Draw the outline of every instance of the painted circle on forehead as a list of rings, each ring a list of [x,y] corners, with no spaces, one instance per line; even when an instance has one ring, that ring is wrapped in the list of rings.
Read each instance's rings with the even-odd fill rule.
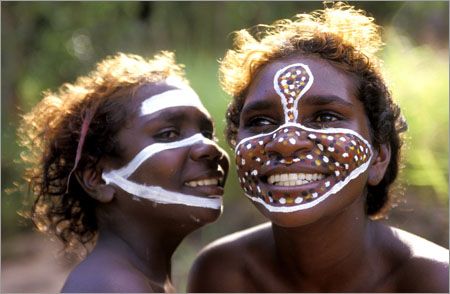
[[[300,99],[309,89],[312,86],[314,79],[313,75],[308,65],[301,63],[295,63],[282,68],[275,73],[273,84],[275,90],[280,97],[284,112],[285,118],[285,122],[295,122],[298,117],[298,103]]]

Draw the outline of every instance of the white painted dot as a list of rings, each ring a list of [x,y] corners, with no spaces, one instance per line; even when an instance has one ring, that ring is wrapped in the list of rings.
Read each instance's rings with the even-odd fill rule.
[[[251,173],[251,175],[257,176],[258,175],[258,171],[257,170],[253,170]]]
[[[324,156],[323,157],[323,161],[326,163],[330,162],[329,161],[328,157]]]
[[[273,203],[273,198],[269,196],[269,199],[270,203]]]
[[[312,134],[310,134],[307,136],[311,139],[316,139],[317,138],[316,135]]]
[[[336,167],[339,167],[340,166],[339,162],[335,162]]]
[[[245,165],[246,162],[244,158],[242,158],[241,161],[241,165]]]
[[[305,81],[306,77],[304,76],[300,79],[303,81]]]
[[[295,158],[294,157],[293,162],[299,162],[300,160],[300,158]]]
[[[240,154],[240,150],[238,150],[237,153],[238,157]]]
[[[258,156],[255,160],[258,162],[261,162],[261,160]]]
[[[249,174],[247,170],[245,173],[245,176],[248,176]]]
[[[356,146],[358,144],[353,140],[351,140],[351,143]]]
[[[364,148],[361,146],[359,146],[361,152],[364,152]]]
[[[261,193],[261,190],[259,186],[256,186],[258,193]]]
[[[317,198],[318,197],[318,193],[314,192],[313,194],[312,192],[312,198]]]
[[[247,149],[251,149],[252,146],[251,143],[247,144],[246,147]]]
[[[367,147],[365,150],[366,155],[367,154],[369,153],[369,149]]]
[[[306,155],[306,159],[307,158],[311,160],[313,159],[313,156],[310,154]]]
[[[334,139],[334,137],[333,136],[329,136],[326,138],[330,141],[333,141]]]
[[[286,203],[286,199],[283,197],[282,196],[279,200],[279,201],[281,204],[285,204]]]
[[[290,138],[289,141],[292,145],[295,145],[296,144],[296,140],[294,138]]]
[[[345,169],[348,170],[349,169],[349,165],[348,164],[344,164]]]
[[[337,169],[335,172],[336,177],[337,176],[341,175],[340,174],[340,173]]]
[[[330,146],[329,148],[328,146],[328,151],[333,152],[335,151],[335,148]]]
[[[345,142],[346,141],[345,137],[340,137],[339,139],[340,141]]]
[[[300,197],[296,197],[294,201],[296,204],[299,204],[303,202],[303,199]]]
[[[329,182],[331,181],[327,181],[326,183],[325,181],[325,187],[329,187],[331,183]]]
[[[358,161],[358,158],[356,154],[354,157],[355,162],[356,161]]]
[[[270,165],[270,161],[269,159],[266,163],[266,165]]]
[[[274,134],[273,134],[272,138],[275,139],[277,135],[276,133]]]
[[[263,145],[265,143],[263,141],[259,141],[258,143],[259,145]]]
[[[286,133],[290,130],[287,129],[284,129],[283,132]]]
[[[317,144],[318,148],[322,151],[324,150],[324,148],[322,144]]]
[[[347,158],[349,156],[348,153],[343,153],[342,157],[345,158]]]
[[[295,134],[298,136],[300,136],[300,132],[296,131],[295,130]]]

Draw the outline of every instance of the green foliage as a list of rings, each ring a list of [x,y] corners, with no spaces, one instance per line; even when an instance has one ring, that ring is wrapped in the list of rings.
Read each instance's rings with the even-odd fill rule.
[[[409,185],[420,186],[431,186],[443,202],[448,201],[448,148],[449,130],[448,126],[449,110],[449,73],[448,50],[438,51],[426,45],[418,46],[413,46],[407,38],[391,30],[387,35],[387,46],[384,58],[387,73],[388,73],[394,98],[398,101],[407,120],[409,126],[405,151],[406,165],[405,177]]]

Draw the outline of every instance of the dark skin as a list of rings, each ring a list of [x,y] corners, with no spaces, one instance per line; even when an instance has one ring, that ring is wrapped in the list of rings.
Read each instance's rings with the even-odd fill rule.
[[[117,158],[103,157],[96,167],[79,172],[77,178],[87,193],[99,201],[97,212],[99,227],[99,235],[97,244],[89,256],[72,271],[61,292],[175,292],[171,280],[171,257],[178,245],[188,234],[202,226],[217,219],[220,214],[220,210],[176,204],[161,204],[145,199],[139,199],[112,184],[106,186],[101,177],[102,170],[118,169],[127,164],[137,153],[150,144],[178,141],[201,132],[205,137],[213,138],[213,124],[210,117],[196,108],[183,106],[168,108],[155,113],[143,116],[139,115],[139,107],[144,99],[174,88],[165,84],[141,86],[127,105],[130,110],[130,121],[118,134],[119,154]],[[190,187],[185,184],[194,180],[219,177],[225,180],[228,169],[228,157],[214,146],[198,143],[194,145],[163,151],[148,159],[130,176],[129,180],[137,183],[162,187],[167,190],[203,197],[223,194],[223,184]]]
[[[390,159],[390,150],[386,145],[374,146],[374,156],[368,169],[333,196],[311,208],[289,213],[270,212],[258,203],[254,204],[270,222],[220,239],[206,247],[195,262],[189,277],[188,292],[448,292],[448,250],[412,234],[369,219],[365,212],[366,185],[376,185],[382,179]],[[294,63],[300,62],[308,65],[314,76],[314,83],[299,103],[299,123],[311,127],[340,127],[356,131],[371,142],[369,125],[362,103],[357,99],[354,78],[328,62],[314,57],[293,56],[270,62],[257,73],[249,87],[241,114],[237,142],[258,132],[274,130],[283,123],[283,110],[278,96],[273,88],[273,77],[277,70]],[[291,152],[286,145],[278,144],[275,151],[284,154]],[[297,151],[308,152],[309,144],[305,141]],[[302,166],[295,166],[293,172],[302,172]]]

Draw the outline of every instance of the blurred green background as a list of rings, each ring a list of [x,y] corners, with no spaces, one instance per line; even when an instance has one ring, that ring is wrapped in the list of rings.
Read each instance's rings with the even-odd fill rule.
[[[27,209],[30,202],[25,192],[14,188],[21,177],[20,150],[16,143],[15,133],[20,114],[29,111],[41,98],[41,92],[46,89],[55,89],[62,83],[87,73],[96,62],[119,51],[150,57],[159,50],[170,50],[176,52],[178,62],[186,65],[187,76],[216,121],[217,133],[224,148],[232,154],[231,149],[224,143],[223,136],[225,108],[230,98],[220,89],[217,78],[218,61],[232,44],[231,32],[238,29],[290,17],[296,14],[323,8],[322,2],[308,2],[26,2],[1,2],[1,129],[2,164],[1,168],[2,292],[58,292],[74,262],[61,257],[59,245],[35,233],[29,221],[19,216],[17,211]],[[449,109],[448,16],[448,2],[356,2],[351,4],[367,11],[384,27],[385,50],[381,54],[385,62],[385,71],[395,99],[401,106],[409,124],[403,173],[395,190],[399,203],[383,221],[422,236],[448,248],[448,113]],[[243,197],[232,165],[226,189],[224,215],[215,223],[207,226],[189,236],[177,251],[173,259],[173,280],[179,292],[185,291],[187,272],[197,252],[209,242],[224,235],[265,221],[248,200]]]

